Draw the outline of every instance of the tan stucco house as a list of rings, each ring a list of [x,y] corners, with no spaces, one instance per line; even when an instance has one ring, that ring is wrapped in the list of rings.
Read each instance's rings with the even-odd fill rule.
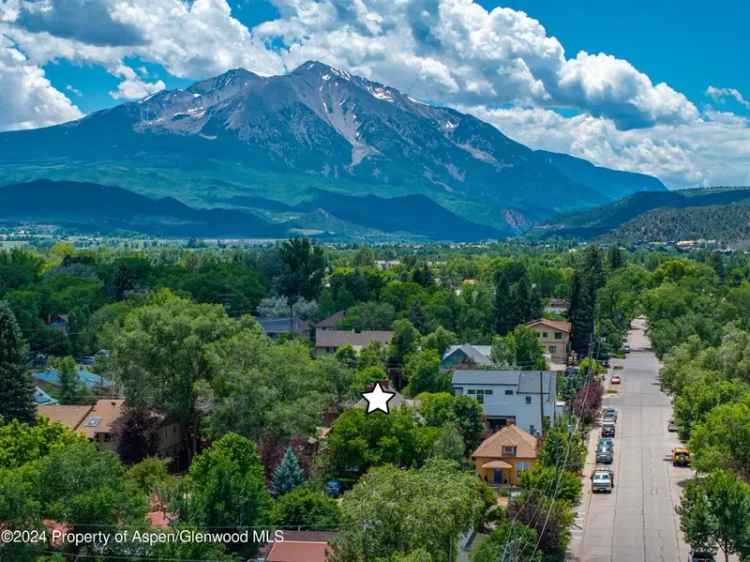
[[[523,471],[531,469],[537,461],[538,453],[538,439],[515,425],[507,425],[483,441],[472,455],[476,472],[485,482],[495,485],[506,484],[518,484]]]

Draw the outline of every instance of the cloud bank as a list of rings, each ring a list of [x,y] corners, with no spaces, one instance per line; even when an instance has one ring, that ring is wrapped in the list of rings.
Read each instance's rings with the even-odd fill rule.
[[[666,83],[654,81],[627,61],[605,53],[580,52],[571,57],[557,38],[548,35],[542,23],[515,9],[497,8],[488,11],[473,0],[272,0],[281,17],[249,29],[234,17],[226,0],[0,0],[0,34],[6,38],[4,58],[21,55],[26,71],[40,73],[47,62],[57,58],[100,64],[122,81],[110,95],[119,100],[139,98],[164,88],[163,81],[149,81],[124,62],[132,55],[159,65],[176,77],[200,79],[240,66],[264,75],[283,73],[313,58],[393,86],[429,102],[450,105],[490,121],[508,135],[531,146],[572,153],[603,165],[655,174],[672,186],[750,183],[747,170],[750,151],[750,128],[746,118],[708,106],[700,107]],[[32,108],[16,105],[17,118],[5,118],[0,127],[27,126],[66,120],[79,113],[70,100],[47,83],[45,93],[58,101],[34,121]],[[718,104],[730,99],[748,109],[748,102],[737,89],[708,86],[706,98]]]

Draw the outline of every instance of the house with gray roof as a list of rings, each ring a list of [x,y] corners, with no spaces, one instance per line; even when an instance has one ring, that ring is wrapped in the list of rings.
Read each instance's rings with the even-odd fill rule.
[[[472,397],[482,404],[483,411],[488,424],[493,431],[510,424],[514,424],[533,435],[541,435],[545,421],[551,424],[563,413],[564,404],[557,401],[557,374],[550,371],[535,371],[466,369],[454,371],[452,383],[455,393]]]
[[[444,353],[440,365],[442,369],[470,369],[480,367],[490,367],[493,363],[491,359],[491,345],[478,345],[465,343],[460,345],[451,345]]]

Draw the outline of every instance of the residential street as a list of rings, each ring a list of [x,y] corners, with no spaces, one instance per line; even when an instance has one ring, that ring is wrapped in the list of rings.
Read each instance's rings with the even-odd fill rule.
[[[679,443],[676,434],[666,430],[672,412],[669,398],[660,391],[658,383],[659,364],[644,333],[645,321],[635,320],[628,337],[632,352],[623,360],[612,360],[612,367],[623,366],[621,370],[609,370],[622,376],[622,384],[612,386],[618,393],[605,395],[604,405],[616,407],[619,412],[614,456],[615,488],[611,495],[590,493],[590,475],[595,464],[594,451],[600,430],[592,430],[584,479],[584,494],[574,529],[570,551],[573,559],[582,562],[672,562],[688,560],[689,550],[682,539],[675,507],[678,503],[681,491],[680,482],[690,477],[690,468],[674,468],[671,463],[671,449]]]

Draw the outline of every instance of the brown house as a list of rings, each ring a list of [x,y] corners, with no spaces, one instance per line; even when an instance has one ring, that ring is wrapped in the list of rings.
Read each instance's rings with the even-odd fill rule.
[[[118,448],[114,432],[114,427],[116,423],[125,413],[124,405],[125,401],[121,399],[100,399],[93,405],[42,405],[37,407],[37,414],[48,418],[52,421],[56,421],[81,434],[102,447],[114,451]],[[181,432],[178,424],[162,422],[158,431],[159,455],[164,457],[178,458],[182,443]]]
[[[538,338],[544,349],[545,353],[549,354],[554,363],[565,364],[567,363],[570,342],[571,326],[570,322],[562,320],[539,319],[533,321],[528,324],[537,334]]]
[[[476,472],[482,479],[491,484],[517,484],[523,471],[528,470],[534,466],[537,460],[538,452],[538,439],[515,425],[507,425],[483,441],[472,455],[475,465]]]

